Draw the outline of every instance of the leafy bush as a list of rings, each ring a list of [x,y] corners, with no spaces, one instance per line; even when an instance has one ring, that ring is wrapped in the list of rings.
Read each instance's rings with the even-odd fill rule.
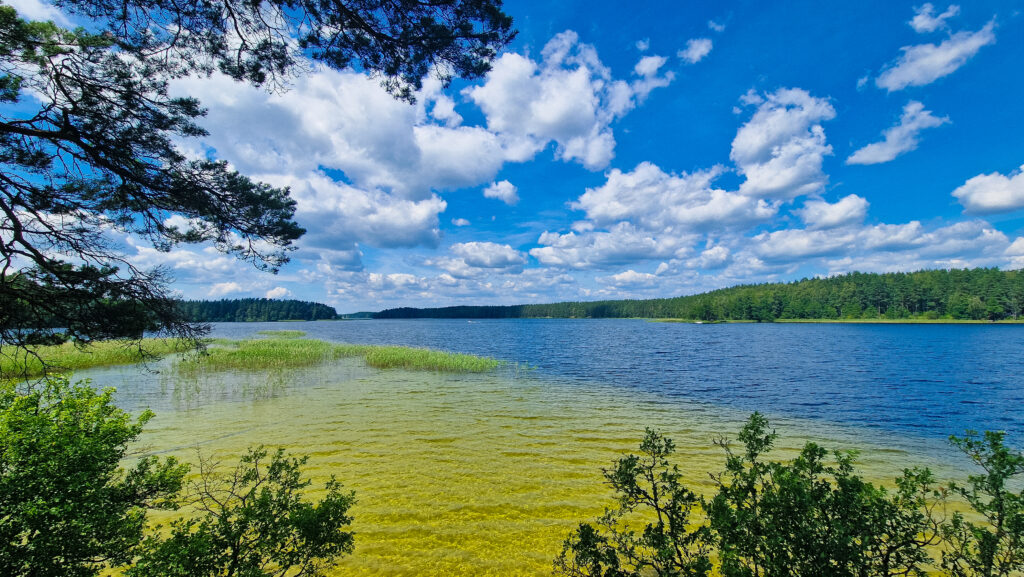
[[[110,569],[134,564],[127,575],[196,576],[319,575],[342,555],[352,552],[353,534],[342,530],[352,522],[347,513],[355,498],[331,478],[319,502],[311,502],[302,493],[311,483],[300,475],[307,458],[290,458],[281,450],[271,453],[262,448],[250,450],[231,474],[219,477],[211,463],[201,463],[199,478],[185,489],[184,479],[190,468],[172,458],[144,457],[128,470],[120,468],[131,443],[137,440],[152,413],[147,411],[135,419],[112,403],[113,389],[98,392],[86,384],[71,385],[65,376],[50,377],[29,390],[19,390],[13,383],[0,384],[0,575],[15,577],[89,577]],[[191,504],[196,515],[171,522],[169,534],[157,531],[145,536],[148,509],[177,509],[181,503]]]
[[[952,437],[951,441],[965,453],[984,473],[969,476],[967,486],[951,483],[950,490],[966,501],[984,522],[969,521],[960,512],[954,513],[951,522],[943,526],[943,537],[950,546],[942,553],[942,568],[955,577],[979,576],[988,577],[1020,575],[1024,572],[1024,490],[1014,494],[1008,487],[1008,481],[1024,472],[1024,455],[1013,452],[1004,445],[1004,433],[987,431],[982,438],[972,431],[963,437]]]
[[[144,458],[127,472],[119,467],[130,443],[136,440],[153,413],[146,412],[135,419],[112,404],[113,389],[97,392],[86,384],[71,385],[66,377],[56,376],[43,381],[33,391],[20,391],[10,382],[0,387],[0,574],[10,576],[86,576],[98,574],[101,568],[130,562],[143,536],[147,508],[173,508],[188,467],[171,458],[160,460],[155,457]]]
[[[302,478],[300,470],[308,458],[288,458],[280,448],[271,455],[263,447],[249,450],[231,474],[218,477],[215,465],[203,461],[199,480],[191,484],[190,499],[200,516],[177,519],[170,524],[170,537],[155,535],[146,538],[140,560],[126,573],[130,577],[220,577],[295,574],[309,576],[319,576],[341,556],[353,552],[353,533],[339,530],[353,520],[346,514],[354,501],[354,494],[342,492],[340,484],[333,478],[326,484],[326,494],[319,503],[313,504],[303,499],[302,492],[311,482]]]
[[[777,436],[763,416],[755,412],[738,435],[743,450],[735,452],[726,440],[717,441],[725,453],[725,470],[712,476],[717,492],[703,498],[681,484],[678,467],[668,461],[675,448],[671,440],[648,428],[638,454],[619,458],[603,475],[618,497],[618,507],[609,510],[594,524],[582,523],[566,540],[555,562],[556,573],[577,577],[704,576],[714,573],[725,577],[930,575],[937,571],[956,577],[987,577],[1019,575],[1024,568],[1024,491],[1013,493],[1011,479],[1024,472],[1024,457],[1006,448],[1001,432],[950,438],[983,472],[969,477],[967,487],[952,483],[940,486],[927,468],[907,468],[890,489],[867,483],[854,470],[854,452],[829,452],[815,443],[807,443],[791,463],[765,460]],[[945,508],[957,496],[974,512],[945,515]],[[938,566],[932,554],[942,554]]]

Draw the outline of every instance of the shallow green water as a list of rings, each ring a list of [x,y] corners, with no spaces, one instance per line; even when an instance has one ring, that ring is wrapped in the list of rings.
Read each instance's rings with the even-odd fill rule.
[[[707,405],[694,405],[605,386],[552,382],[507,373],[461,375],[369,369],[353,358],[321,367],[278,374],[208,374],[190,383],[172,374],[142,375],[134,368],[94,372],[95,383],[117,385],[122,404],[131,409],[150,405],[157,413],[141,440],[144,452],[171,453],[195,463],[197,450],[231,465],[246,447],[260,443],[311,455],[308,471],[317,486],[333,474],[357,493],[358,503],[353,510],[358,549],[337,568],[336,575],[547,575],[565,536],[578,522],[596,517],[611,500],[599,471],[617,456],[636,448],[646,426],[660,429],[675,439],[679,448],[677,461],[695,487],[709,488],[707,472],[720,470],[722,455],[712,442],[719,435],[734,435],[747,415]],[[779,457],[812,438],[837,448],[857,446],[866,450],[861,469],[871,478],[887,479],[904,466],[923,461],[895,448],[872,450],[859,431],[790,420],[775,422],[781,434]]]

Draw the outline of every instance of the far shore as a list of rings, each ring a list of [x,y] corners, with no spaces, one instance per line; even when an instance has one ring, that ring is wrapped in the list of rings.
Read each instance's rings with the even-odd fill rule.
[[[765,324],[776,323],[803,324],[987,324],[1024,324],[1024,317],[1019,319],[985,320],[940,318],[936,319],[913,318],[905,319],[865,318],[849,319],[845,318],[831,319],[777,319],[770,321],[744,320],[708,320],[673,318],[628,317],[525,317],[496,319],[498,318],[456,317],[447,318],[437,317],[421,317],[405,319],[376,319],[364,317],[354,318],[340,317],[336,319],[316,319],[316,321],[332,320],[341,321],[364,320],[522,320],[599,320],[608,319],[631,320],[642,320],[650,322],[700,324],[752,324],[761,323]],[[225,323],[239,324],[316,322],[300,319],[293,320],[259,321],[210,321],[218,324]]]
[[[923,319],[919,318],[901,319],[887,319],[883,318],[869,319],[776,319],[772,321],[740,320],[720,320],[704,321],[693,319],[680,319],[652,318],[647,321],[655,322],[701,324],[748,323],[762,322],[766,324],[775,323],[806,324],[987,324],[1024,324],[1024,319],[988,320],[956,319]]]

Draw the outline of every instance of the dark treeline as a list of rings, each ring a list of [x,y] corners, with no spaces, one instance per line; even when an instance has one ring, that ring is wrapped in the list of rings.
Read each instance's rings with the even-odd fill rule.
[[[743,285],[690,296],[644,300],[621,300],[505,306],[464,306],[429,309],[397,308],[376,313],[375,318],[674,318],[709,321],[732,320],[767,322],[779,319],[927,319],[992,320],[1018,319],[1024,309],[1024,271],[1004,271],[994,268],[956,270],[929,270],[907,273],[852,273],[826,278],[815,278],[786,283]]]
[[[332,320],[338,317],[335,308],[320,303],[292,300],[281,300],[261,298],[246,298],[244,299],[224,299],[216,301],[181,301],[178,305],[190,322],[259,322],[293,320]]]

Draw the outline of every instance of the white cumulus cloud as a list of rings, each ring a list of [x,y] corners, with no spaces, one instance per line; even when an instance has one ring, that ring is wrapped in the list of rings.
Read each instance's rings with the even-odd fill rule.
[[[582,294],[574,278],[562,271],[546,268],[538,268],[508,272],[502,269],[467,269],[465,277],[443,272],[432,277],[400,273],[375,273],[344,271],[329,272],[309,271],[306,281],[326,287],[329,295],[328,302],[343,303],[342,310],[373,310],[401,306],[449,306],[472,302],[482,304],[512,304],[556,300],[579,300]]]
[[[651,74],[643,75],[634,83],[613,79],[610,70],[602,64],[593,46],[580,42],[576,32],[567,31],[555,36],[542,50],[542,60],[538,62],[520,54],[506,53],[496,60],[483,85],[467,88],[463,93],[484,112],[489,130],[516,144],[527,158],[554,140],[557,145],[556,156],[562,160],[579,162],[589,169],[600,169],[607,165],[614,155],[615,140],[611,127],[612,122],[636,106],[651,89],[669,84],[670,75],[657,75],[657,57],[643,57],[640,70]]]
[[[225,282],[221,283],[216,283],[209,289],[208,294],[209,297],[221,297],[230,294],[243,292],[245,290],[238,282]]]
[[[982,28],[974,32],[968,31],[957,32],[939,44],[930,43],[903,47],[901,56],[884,70],[876,79],[876,85],[891,92],[901,90],[911,86],[925,86],[954,72],[975,56],[982,47],[995,43],[996,39],[994,32],[995,22],[991,21]]]
[[[904,108],[899,123],[883,132],[883,140],[869,144],[856,151],[846,160],[846,164],[876,164],[890,161],[902,154],[916,149],[919,143],[919,135],[922,130],[937,127],[950,122],[949,117],[936,117],[930,111],[926,110],[921,102],[911,100]]]
[[[688,39],[686,48],[678,52],[677,56],[689,64],[694,64],[705,58],[711,51],[713,47],[712,39],[707,38]]]
[[[543,265],[561,268],[586,269],[621,265],[654,259],[677,258],[686,256],[697,239],[697,235],[677,234],[657,235],[626,222],[622,222],[611,227],[606,231],[593,231],[582,233],[571,232],[564,234],[545,232],[538,238],[539,247],[529,250],[530,254]]]
[[[272,299],[285,299],[291,297],[293,293],[287,288],[278,286],[273,288],[269,290],[265,293],[265,298]]]
[[[517,274],[522,273],[527,260],[526,254],[519,251],[508,245],[489,242],[468,242],[451,245],[449,251],[452,256],[442,257],[428,260],[427,264],[444,270],[454,278],[469,278],[499,273],[506,274]]]
[[[1017,237],[1011,245],[1004,251],[1006,255],[1010,256],[1019,257],[1024,257],[1024,237]]]
[[[517,187],[505,179],[491,184],[484,190],[483,195],[487,198],[491,198],[498,199],[508,205],[513,205],[517,204],[519,200]]]
[[[658,283],[658,276],[648,273],[641,273],[631,269],[629,270],[605,277],[598,277],[597,281],[607,284],[619,287],[647,287],[652,286]]]
[[[393,99],[372,78],[350,71],[319,70],[297,78],[295,86],[285,93],[272,93],[220,76],[178,80],[174,85],[175,92],[199,98],[208,111],[201,124],[211,133],[200,141],[245,174],[304,174],[322,167],[341,172],[353,185],[368,189],[378,189],[410,199],[423,199],[433,191],[477,185],[492,179],[504,163],[517,153],[496,135],[479,126],[450,126],[450,115],[439,125],[426,111],[428,104],[441,98],[424,91],[416,107]],[[202,147],[195,152],[205,157]],[[425,90],[436,90],[428,83]]]
[[[641,58],[634,67],[634,73],[640,76],[651,76],[657,74],[658,70],[666,63],[667,59],[662,56],[653,55]]]
[[[667,229],[690,230],[705,230],[752,224],[770,219],[776,214],[777,205],[747,196],[712,187],[712,182],[723,170],[719,167],[691,174],[673,175],[665,172],[652,163],[642,162],[631,173],[614,169],[608,173],[606,181],[601,187],[588,189],[571,207],[585,212],[586,216],[597,226],[607,226],[622,221],[627,221],[645,230],[660,231]]]
[[[726,246],[717,245],[704,250],[691,266],[704,269],[714,269],[724,267],[730,260],[731,256],[731,252]]]
[[[953,191],[952,195],[963,205],[965,213],[992,213],[1013,211],[1024,207],[1024,166],[1013,172],[1008,177],[996,172],[975,176]]]
[[[936,8],[930,3],[926,3],[915,9],[915,15],[908,23],[917,33],[930,33],[947,26],[945,21],[959,14],[961,8],[957,5],[950,5],[945,11],[940,14],[936,14]]]
[[[446,209],[447,203],[435,194],[420,200],[409,200],[377,190],[366,190],[336,181],[319,171],[299,176],[271,175],[264,179],[277,186],[290,186],[292,198],[297,202],[296,220],[309,230],[300,241],[301,248],[348,250],[361,243],[384,248],[426,246],[436,246],[440,239],[439,214]]]
[[[491,242],[469,242],[456,244],[451,247],[452,253],[462,258],[468,265],[483,268],[498,268],[521,267],[526,261],[525,255],[510,246]]]
[[[772,261],[787,261],[839,254],[850,247],[851,243],[856,239],[856,234],[851,231],[839,233],[826,230],[787,229],[768,233],[762,233],[752,238],[755,244],[754,251],[761,259]]]
[[[852,193],[833,204],[820,199],[809,200],[805,202],[803,208],[795,211],[807,225],[811,229],[820,229],[833,228],[853,223],[859,223],[865,218],[869,204],[867,200]]]
[[[824,130],[820,123],[834,118],[835,110],[826,99],[814,97],[803,89],[780,89],[763,97],[751,92],[740,99],[747,105],[757,104],[758,108],[750,120],[740,128],[732,143],[730,157],[747,180],[741,184],[740,192],[747,195],[787,200],[821,191],[828,180],[822,169],[824,156],[832,154],[832,147],[827,145]]]
[[[736,258],[741,261],[758,260],[762,268],[767,270],[797,266],[825,266],[830,272],[914,270],[925,268],[957,268],[1005,265],[1008,261],[1007,249],[1010,245],[1008,238],[986,221],[975,220],[955,223],[929,230],[916,220],[903,224],[884,224],[868,226],[849,226],[833,229],[790,229],[761,233],[747,240]]]

